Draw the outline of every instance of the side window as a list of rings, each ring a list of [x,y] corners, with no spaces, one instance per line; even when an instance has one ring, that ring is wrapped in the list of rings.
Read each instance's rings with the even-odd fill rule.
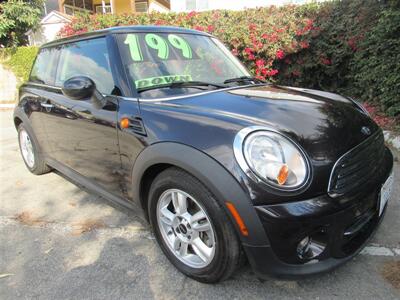
[[[32,68],[30,76],[30,81],[36,83],[52,85],[54,83],[54,79],[56,68],[56,50],[51,48],[45,48],[40,50],[38,54],[33,67]]]
[[[56,82],[56,86],[62,86],[63,82],[68,79],[75,76],[87,76],[95,82],[97,88],[100,92],[108,95],[112,94],[114,87],[114,82],[112,77],[107,47],[105,37],[66,44],[62,47],[57,71]]]

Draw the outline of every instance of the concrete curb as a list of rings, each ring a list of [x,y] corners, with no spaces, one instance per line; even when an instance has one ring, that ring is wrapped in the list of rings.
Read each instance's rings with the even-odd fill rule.
[[[400,136],[396,134],[391,131],[383,131],[385,140],[388,143],[396,150],[400,152]]]

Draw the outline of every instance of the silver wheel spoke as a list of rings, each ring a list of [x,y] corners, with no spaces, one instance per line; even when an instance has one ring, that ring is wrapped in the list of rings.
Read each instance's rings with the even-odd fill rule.
[[[207,221],[209,220],[205,220],[201,223],[195,222],[197,223],[192,224],[192,228],[196,231],[200,232],[209,231],[211,228],[211,224]]]
[[[161,212],[162,216],[161,217],[161,221],[165,223],[166,225],[171,226],[172,226],[172,223],[175,216],[171,211],[169,211],[167,207],[163,207],[165,208],[162,208],[160,212]]]
[[[183,242],[181,242],[180,245],[179,254],[183,257],[187,255],[188,253],[188,245],[190,244]]]
[[[175,192],[173,193],[172,194],[172,199],[175,210],[178,215],[181,215],[187,212],[187,201],[186,196],[179,192]]]
[[[179,238],[175,236],[174,240],[173,241],[173,249],[177,251],[181,248],[180,247],[181,242]]]
[[[198,212],[191,216],[191,223],[194,224],[204,219],[206,219],[206,217],[205,213],[201,210],[198,211]]]
[[[199,238],[195,238],[197,239],[194,239],[191,245],[193,249],[197,256],[199,256],[201,260],[202,260],[207,263],[212,253],[212,248],[210,248]]]

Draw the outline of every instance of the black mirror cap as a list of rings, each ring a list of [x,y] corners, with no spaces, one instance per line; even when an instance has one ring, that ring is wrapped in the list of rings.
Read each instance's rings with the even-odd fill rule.
[[[65,81],[62,88],[62,93],[68,97],[74,100],[79,100],[86,99],[91,98],[96,89],[95,83],[89,77],[83,76],[74,76]]]

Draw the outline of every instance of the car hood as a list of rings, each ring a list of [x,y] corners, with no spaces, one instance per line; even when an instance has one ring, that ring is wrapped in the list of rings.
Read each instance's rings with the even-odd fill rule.
[[[226,122],[232,123],[231,131],[237,131],[244,127],[253,125],[271,127],[297,141],[314,161],[336,161],[338,157],[364,140],[380,128],[350,100],[336,94],[313,90],[270,85],[257,85],[202,94],[170,101],[162,101],[164,105],[172,106],[185,113],[201,115],[210,119],[210,124],[216,120],[224,120],[223,126],[227,127]],[[361,129],[367,126],[367,130]],[[193,120],[197,119],[193,115]]]

